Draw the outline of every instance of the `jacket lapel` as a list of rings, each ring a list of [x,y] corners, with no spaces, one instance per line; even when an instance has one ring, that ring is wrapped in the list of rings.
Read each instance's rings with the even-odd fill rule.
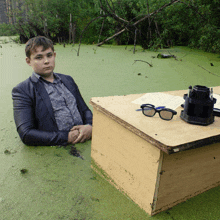
[[[61,79],[63,83],[70,92],[75,96],[75,90],[76,88],[72,85],[74,84],[70,83],[70,81],[64,76],[60,74],[59,75],[59,76]]]
[[[52,105],[48,94],[42,82],[33,75],[30,78],[33,84],[33,85],[37,91],[39,96],[41,97],[44,103],[48,110],[51,117],[55,123],[56,123],[53,111]]]

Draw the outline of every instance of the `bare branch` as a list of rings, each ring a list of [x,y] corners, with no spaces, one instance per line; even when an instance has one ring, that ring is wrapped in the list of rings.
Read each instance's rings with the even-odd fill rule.
[[[100,8],[111,17],[117,21],[121,23],[121,21],[124,25],[124,23],[128,23],[130,22],[120,17],[116,14],[115,13],[112,9],[107,0],[106,1],[107,4],[109,9],[111,10],[109,12],[103,5],[101,1],[101,0],[100,1]]]
[[[124,28],[115,34],[101,42],[102,43],[98,43],[97,46],[100,46],[106,42],[119,35],[125,31],[129,30],[128,27],[130,26],[134,26],[136,29],[136,25],[148,18],[155,15],[162,10],[167,7],[175,3],[179,2],[179,0],[175,0],[177,1],[171,1],[170,3],[166,4],[165,4],[160,8],[153,12],[147,15],[145,15],[145,16],[134,23],[132,24],[131,25],[129,21],[126,26],[124,27],[126,28]],[[100,4],[101,2],[101,0],[100,0]]]
[[[133,24],[133,26],[134,26],[143,21],[149,17],[151,17],[151,16],[156,14],[161,11],[165,8],[175,3],[181,2],[178,0],[174,1],[173,1],[167,4],[164,4],[162,7],[151,13],[138,20],[138,21]]]
[[[138,61],[147,63],[150,67],[153,67],[153,65],[146,61],[140,60],[133,60],[135,61],[132,65],[136,63]]]
[[[211,74],[216,75],[214,76],[220,77],[220,76],[211,72],[203,67],[199,65],[198,66],[200,67]]]
[[[99,16],[91,20],[86,26],[83,30],[80,37],[79,46],[77,56],[79,56],[79,54],[81,43],[82,37],[84,33],[90,24],[99,19],[105,17],[107,17],[107,15],[101,15],[103,16]]]
[[[125,31],[126,31],[126,28],[123,29],[110,37],[106,39],[100,43],[97,44],[97,46],[101,46],[102,45],[106,42],[110,40],[119,35]]]

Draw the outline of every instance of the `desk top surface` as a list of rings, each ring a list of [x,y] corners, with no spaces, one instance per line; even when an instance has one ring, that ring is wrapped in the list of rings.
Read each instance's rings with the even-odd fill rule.
[[[147,117],[142,114],[142,111],[136,111],[136,109],[140,108],[140,105],[131,102],[139,98],[145,94],[133,94],[131,95],[120,96],[100,97],[95,97],[90,100],[90,104],[96,109],[100,111],[137,135],[143,138],[163,151],[169,154],[174,153],[185,150],[204,146],[213,143],[220,142],[220,117],[215,117],[215,121],[210,125],[206,126],[194,125],[188,123],[184,121],[180,118],[180,112],[184,109],[180,106],[176,109],[177,113],[171,121],[166,121],[161,119],[157,113],[154,117]],[[180,90],[178,91],[163,92],[166,94],[183,97],[187,90]],[[215,94],[220,94],[220,86],[213,88]],[[184,98],[183,101],[184,104]]]

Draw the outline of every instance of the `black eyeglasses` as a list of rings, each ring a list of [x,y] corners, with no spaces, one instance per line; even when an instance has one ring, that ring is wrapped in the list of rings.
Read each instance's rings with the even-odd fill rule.
[[[145,116],[152,117],[158,112],[161,119],[166,120],[170,120],[174,117],[172,116],[177,114],[177,112],[173,110],[168,108],[164,108],[160,109],[159,108],[155,108],[155,106],[150,104],[145,104],[141,105],[142,112]]]

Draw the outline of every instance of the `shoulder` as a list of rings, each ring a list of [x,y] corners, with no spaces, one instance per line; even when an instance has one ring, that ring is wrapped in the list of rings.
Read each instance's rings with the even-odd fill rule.
[[[30,77],[29,78],[24,81],[23,81],[17,85],[13,88],[12,92],[17,90],[21,90],[26,91],[24,90],[29,90],[31,89],[29,88],[34,86],[32,85]]]
[[[29,77],[29,78],[15,86],[12,90],[12,98],[13,100],[23,98],[33,99],[35,97],[36,91],[36,90],[31,79],[31,77]]]

